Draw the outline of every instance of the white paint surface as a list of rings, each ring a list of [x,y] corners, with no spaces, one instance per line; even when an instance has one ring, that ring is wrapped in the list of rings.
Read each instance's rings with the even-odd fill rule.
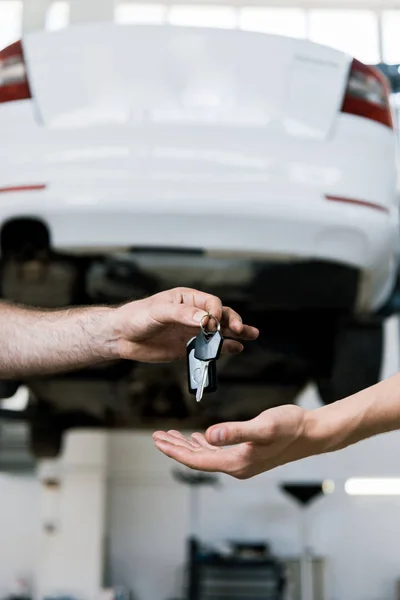
[[[35,478],[22,477],[7,475],[0,475],[0,597],[4,597],[12,588],[17,577],[24,577],[32,581],[34,577],[34,569],[39,533],[38,523],[39,503],[39,486]]]
[[[78,432],[69,436],[63,458],[57,464],[42,465],[40,476],[43,481],[49,476],[48,467],[60,482],[60,486],[57,490],[41,486],[40,538],[36,568],[37,600],[62,595],[85,600],[98,600],[103,578],[103,549],[104,537],[108,439],[106,434],[99,432],[84,433]],[[50,532],[45,528],[47,524],[54,525],[54,531]]]

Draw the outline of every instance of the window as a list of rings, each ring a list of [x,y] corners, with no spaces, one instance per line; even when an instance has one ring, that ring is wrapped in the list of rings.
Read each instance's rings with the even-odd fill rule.
[[[272,34],[301,38],[306,37],[306,12],[301,9],[281,8],[271,8],[245,7],[240,12],[240,27],[245,30],[264,32]]]
[[[171,7],[168,17],[168,23],[175,25],[209,27],[224,28],[235,28],[237,24],[237,12],[233,7],[225,6],[205,6],[177,5]]]
[[[69,23],[70,17],[70,6],[68,2],[63,0],[57,0],[52,3],[47,11],[46,18],[46,22],[45,27],[47,31],[56,31],[67,27]]]
[[[22,1],[18,0],[0,0],[0,48],[3,48],[20,39],[22,34],[22,12],[23,8]]]
[[[382,32],[383,54],[383,61],[389,64],[400,64],[400,10],[392,10],[390,11],[384,11],[382,17]]]
[[[353,478],[346,481],[345,488],[346,493],[353,496],[396,496],[400,495],[400,478]]]
[[[165,5],[159,4],[150,4],[122,3],[116,6],[115,15],[115,21],[119,24],[132,24],[136,23],[149,24],[161,24],[165,22],[167,9]]]
[[[310,39],[316,42],[333,47],[348,53],[358,59],[366,63],[375,64],[380,61],[379,40],[379,28],[377,16],[373,11],[363,10],[334,10],[323,9],[319,10],[311,10],[309,14],[309,35]]]

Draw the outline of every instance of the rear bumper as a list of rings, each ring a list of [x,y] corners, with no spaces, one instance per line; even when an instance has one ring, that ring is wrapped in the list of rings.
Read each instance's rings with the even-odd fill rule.
[[[247,185],[247,193],[238,197],[237,190],[219,189],[212,195],[202,196],[200,192],[183,195],[175,186],[169,186],[168,193],[169,197],[154,197],[153,190],[141,190],[133,192],[133,182],[124,189],[116,190],[112,182],[102,182],[101,189],[92,184],[90,194],[83,184],[76,190],[70,189],[63,192],[56,185],[36,190],[6,192],[0,195],[0,223],[17,216],[29,216],[41,219],[48,225],[55,248],[127,247],[138,246],[195,248],[216,251],[260,254],[264,256],[276,256],[286,260],[311,258],[337,262],[367,270],[386,264],[398,251],[398,220],[397,209],[385,214],[370,208],[330,202],[320,195],[306,199],[291,197],[292,191],[289,187],[287,197],[280,191],[271,199],[274,191],[269,189],[262,197],[252,197],[251,185]]]
[[[156,200],[149,194],[139,202],[127,197],[110,200],[105,188],[87,196],[73,194],[67,199],[51,187],[41,191],[0,194],[0,225],[10,219],[29,216],[42,220],[48,227],[53,247],[57,250],[83,252],[106,248],[139,247],[197,249],[216,254],[252,258],[268,263],[317,262],[347,267],[351,271],[359,273],[356,304],[360,310],[375,310],[387,301],[394,283],[397,269],[398,220],[396,212],[385,213],[364,207],[331,203],[320,196],[308,202],[301,211],[295,211],[293,198],[282,198],[272,203],[262,198],[248,198],[240,202],[227,192],[206,200],[182,198],[177,192],[174,201]],[[335,294],[335,285],[332,290],[319,272],[313,287],[324,286]],[[297,279],[292,293],[298,295],[303,283],[301,277]]]
[[[262,129],[155,127],[139,124],[128,127],[86,127],[74,130],[61,130],[42,127],[36,122],[33,102],[25,101],[4,105],[0,111],[0,125],[7,143],[0,148],[2,169],[0,187],[46,183],[42,191],[0,193],[0,224],[19,215],[40,218],[48,226],[54,248],[89,252],[98,248],[146,246],[197,249],[240,256],[256,256],[267,262],[315,261],[345,266],[360,272],[356,307],[361,311],[374,311],[384,306],[391,294],[397,274],[399,239],[398,200],[395,196],[394,136],[387,128],[346,115],[339,117],[333,137],[321,143],[265,135]],[[364,200],[388,208],[388,213],[361,206],[326,201],[325,194]]]

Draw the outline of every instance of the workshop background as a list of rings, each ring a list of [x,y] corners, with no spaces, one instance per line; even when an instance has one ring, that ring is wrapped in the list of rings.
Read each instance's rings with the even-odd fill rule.
[[[209,485],[187,486],[173,471],[178,468],[154,449],[150,433],[71,431],[61,459],[35,464],[24,444],[26,432],[23,424],[0,424],[0,598],[72,598],[82,600],[130,597],[134,600],[177,600],[183,598],[189,557],[188,539],[191,534],[225,552],[226,541],[249,543],[248,552],[256,552],[255,544],[268,544],[272,554],[292,569],[292,599],[300,599],[299,558],[308,544],[314,557],[314,600],[398,600],[400,596],[400,432],[380,437],[335,454],[304,460],[246,482],[218,475]],[[23,33],[40,30],[56,31],[78,23],[105,21],[122,24],[143,23],[235,28],[308,39],[348,52],[367,64],[400,65],[400,2],[393,0],[314,0],[269,2],[265,0],[208,1],[204,0],[163,3],[103,0],[0,0],[0,48],[20,39]],[[398,317],[392,317],[386,322],[383,378],[398,372],[400,363]],[[283,483],[321,484],[315,500],[304,508],[282,489]],[[301,394],[300,405],[312,408],[320,405],[314,385]],[[242,597],[253,600],[251,591],[242,596],[232,591],[223,600]],[[254,598],[272,598],[276,596],[254,593]],[[395,111],[399,100],[394,92],[392,99]],[[391,73],[396,85],[396,68]],[[0,133],[1,144],[8,144]]]

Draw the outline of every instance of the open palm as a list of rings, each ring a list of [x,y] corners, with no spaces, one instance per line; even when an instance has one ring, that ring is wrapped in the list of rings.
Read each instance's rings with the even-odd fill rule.
[[[229,423],[212,426],[205,434],[195,433],[188,439],[179,432],[175,431],[164,432],[160,431],[156,432],[153,437],[156,447],[167,456],[193,469],[205,471],[225,473],[239,479],[246,479],[292,461],[308,456],[313,453],[313,449],[306,435],[306,411],[297,406],[282,406],[265,411],[253,420],[239,423]]]

